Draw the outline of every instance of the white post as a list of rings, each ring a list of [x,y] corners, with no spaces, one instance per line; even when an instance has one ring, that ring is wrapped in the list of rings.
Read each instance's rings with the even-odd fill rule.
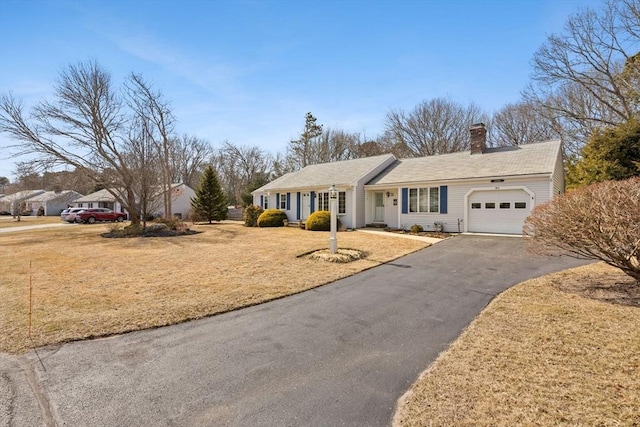
[[[337,251],[337,236],[336,238],[337,230],[337,201],[338,192],[334,184],[329,188],[330,206],[330,228],[329,249],[331,254],[335,254]]]

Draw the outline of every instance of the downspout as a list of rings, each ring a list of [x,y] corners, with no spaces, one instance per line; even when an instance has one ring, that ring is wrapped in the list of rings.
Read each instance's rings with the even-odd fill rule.
[[[357,217],[357,211],[358,213],[357,204],[357,186],[355,183],[352,187],[352,228],[354,229],[358,228]],[[365,192],[364,187],[363,185],[363,193]],[[365,224],[366,222],[366,216],[365,218]],[[366,193],[362,195],[366,195]]]

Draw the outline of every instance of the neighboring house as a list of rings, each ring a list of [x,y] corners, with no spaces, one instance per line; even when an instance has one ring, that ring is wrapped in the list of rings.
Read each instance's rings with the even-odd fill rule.
[[[26,210],[31,211],[31,215],[37,215],[41,207],[44,216],[55,216],[60,215],[61,211],[72,205],[75,200],[83,195],[71,190],[67,190],[65,191],[49,191],[36,195],[25,200]]]
[[[321,164],[311,165],[297,171],[286,174],[252,192],[255,205],[261,206],[265,209],[274,208],[285,211],[290,222],[305,221],[308,216],[316,210],[329,210],[329,195],[328,190],[331,185],[335,185],[339,192],[338,203],[338,213],[342,226],[348,228],[356,228],[365,226],[365,194],[364,185],[395,161],[395,157],[390,154],[379,156]]]
[[[23,213],[23,211],[27,210],[25,201],[28,199],[43,193],[45,193],[45,190],[24,190],[13,194],[4,196],[0,201],[0,211],[4,211],[9,212],[13,215],[16,216]]]
[[[407,229],[417,223],[427,230],[513,234],[521,234],[524,221],[534,207],[544,203],[564,191],[564,175],[560,140],[510,147],[486,148],[486,128],[480,123],[471,128],[472,150],[450,154],[398,160],[389,154],[391,161],[373,176],[368,173],[363,192],[353,193],[351,203],[355,209],[349,214],[358,220],[346,224],[347,227],[361,227],[367,224],[385,225],[392,228]],[[311,166],[278,179],[254,192],[254,203],[259,205],[269,191],[269,206],[285,210],[291,221],[295,212],[274,204],[284,191],[298,191],[276,183],[289,175],[297,186],[304,188],[304,178],[314,179],[314,173],[301,174]],[[328,187],[335,179],[337,187],[343,173],[350,173],[350,161],[316,165],[320,170],[331,169],[334,175],[323,178],[322,186]],[[302,210],[312,211],[325,208],[317,204],[303,202]],[[383,155],[369,159],[381,159]]]
[[[114,196],[105,189],[93,193],[79,198],[74,201],[74,207],[97,208],[106,208],[111,209],[117,212],[127,212],[118,201],[116,201]],[[183,183],[174,183],[171,188],[172,196],[172,206],[173,215],[182,218],[187,218],[191,209],[191,198],[195,197],[195,191]],[[158,203],[154,204],[158,206],[154,211],[152,215],[157,217],[164,216],[164,204],[161,194],[158,198]]]

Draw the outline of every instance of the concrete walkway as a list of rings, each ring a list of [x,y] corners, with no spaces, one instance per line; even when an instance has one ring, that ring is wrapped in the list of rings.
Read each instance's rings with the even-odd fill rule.
[[[461,235],[402,258],[323,287],[258,306],[179,325],[101,339],[42,348],[35,352],[19,357],[4,357],[0,391],[7,401],[0,400],[0,413],[11,426],[51,425],[220,426],[389,426],[397,400],[429,364],[452,342],[496,294],[524,280],[584,263],[568,258],[544,258],[527,254],[522,239]],[[29,398],[25,381],[37,392]],[[37,420],[31,411],[42,408]]]
[[[365,233],[376,234],[401,238],[414,240],[423,241],[433,244],[442,241],[442,239],[434,238],[423,236],[409,234],[399,233],[394,233],[376,229],[367,228],[365,229],[357,229],[354,231]]]

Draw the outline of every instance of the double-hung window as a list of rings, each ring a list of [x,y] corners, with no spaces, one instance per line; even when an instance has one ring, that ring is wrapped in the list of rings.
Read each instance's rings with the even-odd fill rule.
[[[329,193],[327,192],[321,192],[317,194],[318,198],[318,210],[328,211],[330,210]],[[338,214],[346,214],[346,192],[342,191],[338,193]]]
[[[287,208],[286,198],[287,194],[285,193],[280,193],[279,198],[280,196],[279,205],[281,210],[286,210]]]
[[[318,194],[318,210],[323,211],[329,211],[329,193],[327,192],[321,192],[319,193]]]
[[[439,187],[427,187],[423,188],[409,188],[409,213],[438,213],[439,211],[440,200],[439,195]]]
[[[346,214],[346,192],[342,191],[338,193],[338,214]]]

